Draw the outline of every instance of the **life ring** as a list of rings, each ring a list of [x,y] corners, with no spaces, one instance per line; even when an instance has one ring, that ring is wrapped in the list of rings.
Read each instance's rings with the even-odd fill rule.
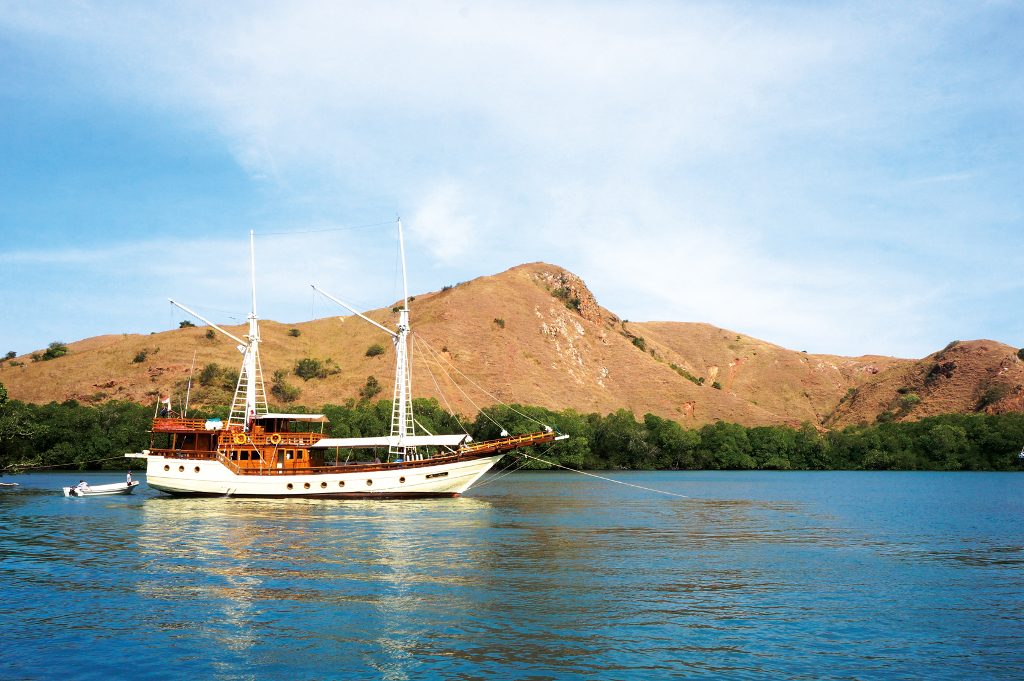
[[[240,432],[238,432],[233,435],[233,440],[234,444],[239,445],[246,443],[246,438],[244,434]]]
[[[281,441],[281,435],[278,433],[272,433],[268,439],[270,443],[274,445],[278,445]]]

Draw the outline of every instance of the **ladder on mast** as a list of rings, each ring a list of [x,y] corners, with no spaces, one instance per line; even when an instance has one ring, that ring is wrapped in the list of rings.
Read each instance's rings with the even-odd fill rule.
[[[236,424],[245,426],[247,422],[247,407],[254,410],[253,417],[268,413],[268,405],[262,371],[261,363],[257,347],[254,345],[248,350],[254,354],[253,366],[255,375],[250,378],[248,368],[250,362],[243,362],[233,399],[228,421],[229,425]],[[254,381],[254,399],[250,408],[249,402],[250,385]]]

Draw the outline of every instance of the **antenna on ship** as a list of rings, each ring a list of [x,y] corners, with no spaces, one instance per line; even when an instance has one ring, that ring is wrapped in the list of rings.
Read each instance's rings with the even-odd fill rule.
[[[172,304],[207,324],[235,342],[239,351],[243,354],[243,361],[228,420],[228,426],[238,425],[249,431],[253,418],[268,413],[268,408],[259,353],[260,338],[256,310],[255,262],[254,251],[254,232],[250,230],[251,311],[248,317],[249,328],[244,341],[196,312],[172,299]]]

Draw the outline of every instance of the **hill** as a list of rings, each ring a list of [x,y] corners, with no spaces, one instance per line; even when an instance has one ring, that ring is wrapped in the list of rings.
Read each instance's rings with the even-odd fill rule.
[[[1024,366],[1011,347],[991,341],[960,342],[919,361],[879,356],[851,357],[802,353],[708,324],[672,322],[628,322],[600,306],[581,278],[555,265],[532,263],[412,298],[415,395],[435,398],[452,410],[468,415],[498,401],[534,404],[551,408],[606,413],[625,407],[638,415],[649,412],[693,426],[720,420],[752,425],[812,423],[829,427],[879,419],[913,419],[940,412],[1024,409]],[[70,343],[68,355],[43,362],[20,357],[0,365],[0,378],[13,398],[37,403],[73,399],[89,403],[121,398],[151,404],[160,393],[173,392],[176,405],[182,400],[195,356],[192,403],[224,403],[241,358],[231,341],[199,326],[145,335],[107,335]],[[261,320],[263,370],[269,388],[274,374],[300,390],[295,404],[313,407],[355,399],[371,375],[385,388],[379,397],[390,396],[394,357],[386,335],[355,317],[330,317],[292,325]],[[302,359],[319,360],[322,377],[304,381],[292,372]],[[366,313],[381,324],[393,327],[398,314],[388,307]],[[374,356],[366,351],[376,343],[387,350]],[[231,333],[244,334],[243,326],[225,326]],[[208,368],[214,363],[225,370],[219,373]]]
[[[825,420],[826,425],[837,426],[865,421],[884,420],[914,420],[938,414],[974,412],[1001,413],[1024,410],[1024,363],[1018,358],[1016,348],[990,340],[969,341],[953,341],[943,349],[920,360],[891,366],[881,372],[871,381],[851,391]]]

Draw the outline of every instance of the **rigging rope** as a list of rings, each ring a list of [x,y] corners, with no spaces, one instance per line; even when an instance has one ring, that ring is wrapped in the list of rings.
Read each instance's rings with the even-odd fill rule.
[[[549,427],[548,425],[516,409],[510,405],[504,402],[489,392],[460,370],[456,366],[446,359],[445,360],[446,363],[483,393],[499,404],[505,407],[524,418],[544,427]],[[436,352],[426,340],[414,333],[432,352]]]
[[[448,412],[448,413],[452,414],[461,429],[468,435],[468,431],[460,419],[458,414],[451,406],[445,394],[440,388],[436,378],[430,368],[429,364],[423,363],[430,377]],[[413,344],[415,344],[415,338],[413,338]]]
[[[248,313],[240,313],[236,311],[222,309],[200,304],[192,304],[191,307],[200,311],[207,312],[215,312],[228,316],[226,317],[236,323],[241,323],[241,320],[247,319]],[[175,303],[170,303],[171,307],[175,307]],[[172,315],[174,314],[174,309],[171,309]]]
[[[437,358],[437,353],[426,341],[422,341],[427,349],[432,354],[438,367],[441,371],[473,406],[478,412],[494,424],[503,432],[507,432],[506,428],[483,410],[448,373]],[[421,340],[423,339],[416,334],[413,335]]]
[[[275,232],[255,232],[255,235],[262,236],[271,236],[304,234],[359,230],[388,225],[394,225],[396,222],[392,221],[358,225],[343,226],[339,227],[318,229],[289,231]]]
[[[84,461],[68,462],[60,464],[46,465],[34,465],[34,466],[14,464],[10,464],[3,468],[4,471],[20,471],[37,470],[57,468],[66,468],[70,465],[76,465],[100,462],[126,458],[122,455]]]
[[[632,487],[643,490],[681,498],[690,498],[689,496],[652,488],[642,486],[586,472],[571,468],[527,454],[521,453],[520,455],[552,466],[583,475],[600,479],[605,481]]]
[[[474,385],[480,392],[493,399],[508,410],[517,414],[528,421],[531,421],[540,426],[549,427],[547,424],[521,412],[491,393],[487,392],[481,385],[469,377],[463,374],[461,370],[449,361],[446,357],[441,357],[445,360],[443,362],[459,373],[459,375]],[[430,351],[439,356],[436,350],[420,335],[414,332],[413,335],[420,338]],[[461,388],[450,375],[449,378],[455,385],[465,395],[466,391]],[[493,419],[489,419],[499,427],[502,425]],[[473,407],[476,407],[476,403],[473,402]],[[469,394],[465,397],[469,400]],[[445,376],[447,376],[447,372],[444,372]],[[441,371],[444,371],[442,367]],[[471,402],[474,400],[470,399]]]

